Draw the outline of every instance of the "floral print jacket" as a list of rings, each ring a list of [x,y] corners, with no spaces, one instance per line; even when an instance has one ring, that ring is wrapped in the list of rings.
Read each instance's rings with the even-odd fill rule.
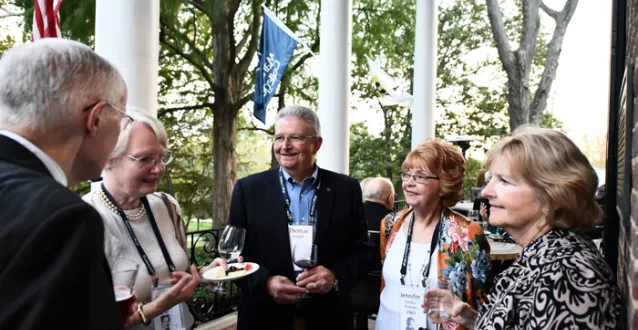
[[[469,220],[460,214],[446,208],[444,212],[438,256],[438,277],[440,285],[445,284],[460,298],[472,306],[476,311],[484,301],[489,290],[491,277],[490,270],[490,249],[489,244],[480,225]],[[412,207],[387,216],[382,220],[380,240],[380,247],[381,259],[383,262],[398,231],[406,220],[409,221],[412,211]],[[443,329],[465,329],[455,323],[448,322]],[[382,279],[382,290],[384,284]]]

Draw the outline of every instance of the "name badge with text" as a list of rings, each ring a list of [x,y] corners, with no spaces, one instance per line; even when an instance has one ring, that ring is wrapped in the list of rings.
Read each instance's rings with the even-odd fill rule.
[[[398,329],[415,330],[428,330],[434,328],[428,328],[428,321],[427,317],[423,312],[421,306],[423,299],[425,288],[421,287],[404,286],[400,286],[399,296],[400,300],[400,324]]]
[[[310,225],[289,225],[289,233],[290,241],[291,257],[294,247],[297,245],[303,245],[309,247],[313,244],[313,232],[314,228]],[[303,269],[293,263],[294,271],[302,271]]]

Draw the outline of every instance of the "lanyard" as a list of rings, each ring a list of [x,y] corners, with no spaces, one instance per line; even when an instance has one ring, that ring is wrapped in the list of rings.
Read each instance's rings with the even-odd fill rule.
[[[281,169],[279,172],[279,181],[282,192],[283,197],[286,204],[286,212],[288,220],[289,225],[293,225],[293,215],[290,209],[291,205],[291,201],[285,184],[285,179],[283,175],[283,171]],[[316,208],[316,204],[318,199],[320,188],[320,184],[321,184],[319,176],[317,175],[316,185],[315,189],[315,193],[312,199],[310,208],[309,221],[309,225],[314,225],[315,221]]]
[[[117,207],[118,212],[124,223],[131,238],[147,269],[149,274],[152,278],[154,287],[158,285],[158,279],[155,274],[155,270],[142,247],[130,224],[130,223],[124,211],[119,207],[117,205],[112,197],[103,184],[101,186],[104,193],[111,203]],[[170,271],[175,272],[176,268],[165,245],[146,196],[140,198],[148,216],[150,224],[157,239],[162,253]]]
[[[422,282],[423,287],[426,287],[426,280],[429,274],[432,256],[440,238],[440,232],[443,220],[443,212],[441,210],[440,219],[436,226],[432,237],[429,256],[427,265],[422,273],[423,277]],[[410,251],[412,232],[414,224],[414,217],[415,219],[414,211],[412,211],[412,215],[409,223],[407,239],[401,268],[400,272],[401,274],[401,278],[400,280],[402,285],[405,285],[405,281],[404,279],[406,275],[408,262],[408,258]]]

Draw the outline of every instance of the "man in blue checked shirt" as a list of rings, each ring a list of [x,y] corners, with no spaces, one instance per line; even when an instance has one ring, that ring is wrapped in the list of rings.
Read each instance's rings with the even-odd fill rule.
[[[319,120],[314,110],[299,106],[290,106],[278,111],[273,138],[273,149],[280,167],[249,176],[236,182],[232,195],[229,224],[246,228],[246,240],[242,254],[246,260],[261,265],[258,271],[237,281],[241,294],[237,329],[353,329],[353,317],[349,292],[374,264],[374,246],[368,234],[363,209],[360,185],[356,179],[320,168],[315,164],[315,157],[322,143]],[[317,245],[318,264],[302,272],[295,270],[290,246],[299,239],[307,239],[304,244]],[[297,231],[309,234],[303,238],[295,237]],[[311,298],[300,298],[305,294],[309,294]]]

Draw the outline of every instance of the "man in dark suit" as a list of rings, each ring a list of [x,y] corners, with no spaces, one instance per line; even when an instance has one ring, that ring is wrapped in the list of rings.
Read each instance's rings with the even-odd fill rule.
[[[229,220],[229,224],[246,228],[246,239],[243,254],[246,261],[259,263],[260,267],[257,272],[238,281],[241,291],[238,321],[238,330],[259,329],[353,329],[353,317],[350,295],[351,290],[373,265],[373,245],[369,237],[363,212],[361,190],[357,181],[350,177],[319,168],[315,163],[315,156],[322,143],[318,117],[313,110],[298,106],[291,106],[280,110],[277,116],[273,138],[273,148],[280,168],[266,171],[238,180],[233,190]],[[289,232],[294,234],[294,227],[308,225],[314,234],[314,242],[318,247],[318,265],[301,272],[294,272]],[[299,298],[304,293],[311,293],[311,298]]]
[[[113,107],[124,108],[126,103],[126,85],[116,69],[85,45],[64,39],[50,38],[20,45],[4,53],[0,63],[0,210],[0,329],[44,329],[61,328],[84,329],[121,329],[134,311],[134,301],[122,309],[116,304],[110,270],[103,251],[104,230],[99,213],[66,187],[99,176],[117,139],[124,114]]]
[[[389,179],[381,177],[375,177],[368,180],[364,186],[363,191],[364,211],[369,230],[380,231],[380,227],[381,221],[387,214],[391,213],[394,202],[394,187]]]

